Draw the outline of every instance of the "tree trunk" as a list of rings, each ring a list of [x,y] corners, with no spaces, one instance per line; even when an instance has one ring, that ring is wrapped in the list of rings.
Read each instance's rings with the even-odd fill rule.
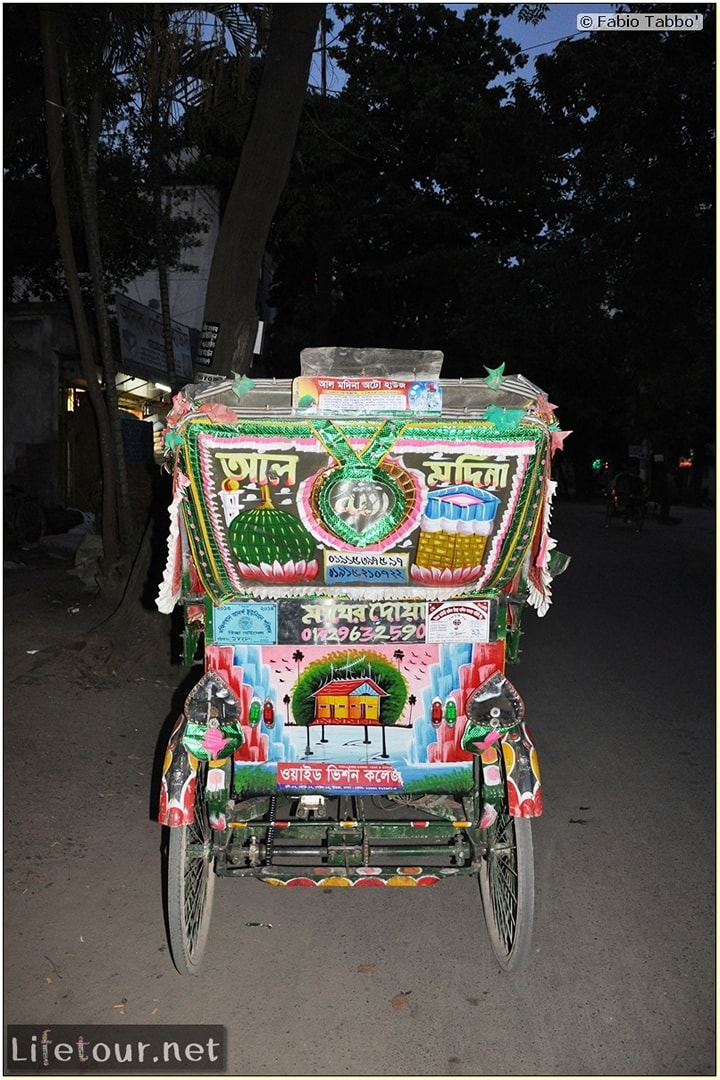
[[[164,158],[166,118],[161,107],[162,81],[162,52],[165,47],[167,22],[163,23],[163,5],[155,3],[152,12],[153,39],[150,50],[150,66],[148,80],[150,103],[150,165],[156,248],[156,255],[164,350],[168,380],[173,391],[177,390],[179,386],[174,357],[169,296],[165,224],[163,202],[162,177],[162,166]]]
[[[56,228],[83,371],[97,422],[103,475],[103,509],[102,532],[105,565],[113,566],[117,563],[119,556],[115,477],[112,438],[107,407],[98,382],[92,338],[83,302],[72,239],[66,181],[62,131],[63,115],[57,28],[54,12],[48,7],[41,10],[41,35],[46,96],[46,124],[51,184],[51,196],[56,218]]]
[[[161,182],[153,180],[153,206],[155,225],[157,268],[164,351],[168,382],[173,392],[177,391],[182,382],[177,373],[173,348],[172,321],[170,309],[167,255],[164,220],[164,214]]]
[[[250,368],[258,324],[257,296],[263,257],[272,220],[288,175],[308,78],[316,33],[326,6],[319,4],[275,4],[273,10],[270,37],[252,120],[243,148],[238,170],[222,221],[209,276],[204,316],[203,341],[198,362],[202,371],[218,375],[246,372]]]
[[[109,320],[105,298],[97,198],[97,149],[101,126],[101,103],[99,92],[94,95],[90,108],[86,151],[84,151],[70,58],[61,33],[58,42],[59,55],[62,59],[62,79],[67,122],[77,181],[77,186],[90,271],[104,377],[106,410],[114,449],[111,465],[116,493],[116,514],[119,539],[119,557],[112,562],[105,557],[105,591],[113,588],[113,579],[123,580],[128,571],[137,540],[134,532],[116,383],[116,365],[112,344]],[[108,481],[103,470],[103,485]]]

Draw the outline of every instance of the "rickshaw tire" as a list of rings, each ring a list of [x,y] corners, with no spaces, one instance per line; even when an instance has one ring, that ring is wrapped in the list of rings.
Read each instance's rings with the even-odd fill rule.
[[[201,763],[198,769],[195,794],[195,819],[193,824],[170,827],[167,857],[167,918],[170,949],[174,965],[181,975],[196,975],[201,963],[209,932],[215,883],[213,847],[213,832],[209,824],[205,792],[206,763]],[[193,856],[187,851],[190,845],[204,850],[201,856]]]
[[[527,962],[531,950],[534,916],[534,862],[531,819],[510,817],[506,805],[500,812],[496,823],[490,831],[489,844],[481,863],[478,878],[487,931],[494,954],[502,969],[508,971],[517,970]]]

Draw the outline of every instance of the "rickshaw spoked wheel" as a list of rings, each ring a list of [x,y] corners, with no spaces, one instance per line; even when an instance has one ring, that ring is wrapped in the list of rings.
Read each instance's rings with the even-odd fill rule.
[[[170,947],[174,964],[181,975],[194,974],[199,969],[209,930],[215,881],[213,847],[213,831],[210,826],[205,795],[207,771],[207,763],[200,763],[197,775],[195,797],[195,818],[193,824],[171,827],[169,839],[167,874],[167,912]]]
[[[526,818],[515,818],[510,815],[505,804],[499,812],[496,822],[487,832],[487,846],[483,855],[478,876],[485,920],[493,952],[503,969],[510,970],[520,967],[527,960],[531,945],[534,910],[534,869],[531,821]]]

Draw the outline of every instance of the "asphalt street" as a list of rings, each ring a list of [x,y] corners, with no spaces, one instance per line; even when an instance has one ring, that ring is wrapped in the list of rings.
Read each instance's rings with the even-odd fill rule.
[[[551,531],[573,562],[553,586],[554,602],[543,620],[527,611],[520,663],[508,672],[523,697],[542,767],[546,813],[535,823],[536,921],[531,963],[520,973],[501,973],[487,942],[476,882],[466,877],[424,889],[276,889],[251,881],[218,880],[205,964],[195,978],[176,975],[167,949],[161,895],[161,828],[150,819],[152,774],[160,730],[178,707],[182,670],[120,673],[114,683],[98,685],[43,667],[31,651],[53,619],[72,618],[61,605],[31,621],[23,591],[6,598],[5,751],[5,1023],[222,1024],[225,1028],[231,1075],[467,1075],[715,1075],[715,511],[674,507],[675,525],[649,520],[640,534],[617,523],[605,530],[601,505],[558,503]]]

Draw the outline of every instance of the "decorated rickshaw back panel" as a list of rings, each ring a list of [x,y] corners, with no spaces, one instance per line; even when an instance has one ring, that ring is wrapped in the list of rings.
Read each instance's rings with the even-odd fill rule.
[[[422,594],[427,588],[481,591],[496,589],[513,579],[532,539],[539,512],[548,456],[546,429],[534,422],[522,420],[503,430],[484,420],[282,418],[241,420],[235,424],[220,424],[200,415],[184,424],[179,466],[190,482],[183,507],[194,563],[205,590],[217,604],[273,586],[405,595]]]

